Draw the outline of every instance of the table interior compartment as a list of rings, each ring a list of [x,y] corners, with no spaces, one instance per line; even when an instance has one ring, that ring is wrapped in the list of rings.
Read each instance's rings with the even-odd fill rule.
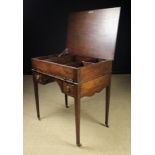
[[[95,63],[97,63],[101,61],[105,61],[105,59],[94,58],[81,56],[69,54],[62,55],[60,56],[57,54],[53,55],[52,55],[40,57],[37,59],[46,61],[51,62],[52,62],[65,65],[75,67],[80,67],[88,65]]]

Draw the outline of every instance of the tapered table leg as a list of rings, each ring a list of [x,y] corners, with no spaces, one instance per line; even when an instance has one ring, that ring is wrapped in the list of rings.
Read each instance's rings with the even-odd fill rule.
[[[109,117],[109,111],[110,97],[110,85],[106,87],[106,102],[105,115],[105,123],[106,127],[109,127],[108,121]]]
[[[76,133],[76,142],[77,146],[81,147],[79,146],[81,146],[80,141],[80,98],[78,93],[77,96],[74,98],[75,102],[75,119]]]
[[[39,100],[38,87],[38,83],[36,79],[35,73],[33,73],[33,77],[34,91],[35,95],[36,109],[37,113],[37,117],[40,121],[40,115],[39,104]]]
[[[68,97],[66,93],[65,96],[65,104],[66,108],[69,108],[68,103]]]

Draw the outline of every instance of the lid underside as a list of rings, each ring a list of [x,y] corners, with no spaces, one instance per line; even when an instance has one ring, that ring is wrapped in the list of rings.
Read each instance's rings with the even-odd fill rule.
[[[67,43],[67,47],[69,52],[76,55],[92,57],[97,58],[109,59],[113,59],[114,57],[115,47],[117,35],[118,24],[120,12],[120,7],[119,7],[114,8],[102,9],[86,11],[79,12],[75,12],[70,15],[68,28]]]

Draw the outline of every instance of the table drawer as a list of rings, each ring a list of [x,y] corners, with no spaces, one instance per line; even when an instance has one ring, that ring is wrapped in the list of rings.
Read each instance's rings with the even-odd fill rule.
[[[75,85],[65,82],[63,82],[63,89],[62,90],[64,93],[73,97],[75,96]]]

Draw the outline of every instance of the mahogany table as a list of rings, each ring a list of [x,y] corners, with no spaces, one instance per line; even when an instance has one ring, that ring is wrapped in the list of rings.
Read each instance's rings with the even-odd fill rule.
[[[61,90],[65,95],[65,104],[68,109],[68,95],[74,97],[75,107],[75,115],[76,137],[76,142],[77,146],[81,146],[80,141],[80,101],[81,97],[87,96],[91,96],[100,91],[106,88],[106,100],[105,122],[105,126],[108,127],[108,118],[110,98],[110,89],[112,66],[112,62],[114,58],[115,48],[117,33],[120,11],[120,6],[115,8],[111,8],[94,10],[77,12],[72,13],[69,18],[69,19],[66,48],[64,51],[59,54],[55,54],[51,55],[32,58],[32,69],[35,95],[37,116],[40,121],[39,102],[38,87],[38,83],[45,84],[56,81],[59,85]]]

